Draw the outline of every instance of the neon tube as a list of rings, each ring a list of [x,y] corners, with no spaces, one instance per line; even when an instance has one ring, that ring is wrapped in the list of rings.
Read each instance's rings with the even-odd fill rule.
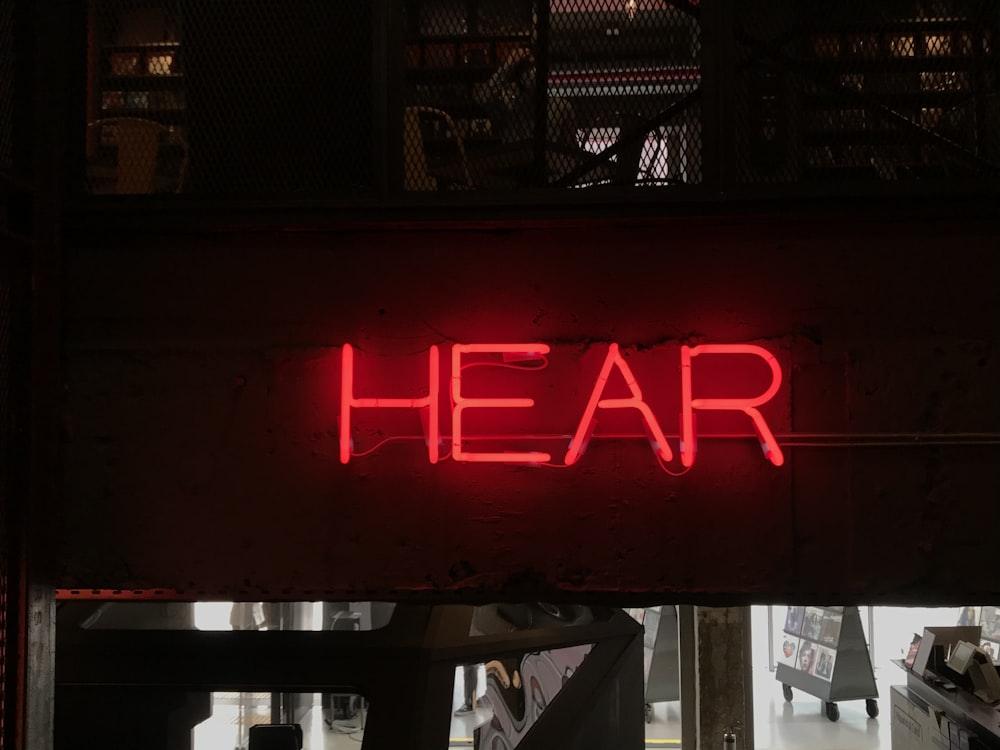
[[[682,407],[681,422],[681,463],[686,467],[692,466],[695,460],[696,452],[694,437],[694,410],[740,411],[750,417],[759,438],[764,456],[776,467],[784,464],[783,454],[770,429],[757,407],[769,401],[777,393],[782,381],[781,368],[774,355],[761,347],[747,344],[711,344],[692,347],[681,346]],[[771,384],[763,394],[750,398],[722,398],[696,399],[692,397],[692,360],[699,355],[736,354],[758,356],[767,363],[772,375]]]
[[[427,445],[430,464],[436,464],[439,459],[440,432],[439,421],[440,360],[438,346],[431,345],[428,352],[429,361],[428,370],[429,383],[428,396],[421,398],[355,398],[354,393],[354,350],[350,344],[344,344],[342,351],[340,414],[339,418],[339,435],[340,463],[345,464],[350,462],[352,447],[351,442],[351,410],[361,408],[395,408],[428,409]]]
[[[533,355],[543,355],[549,353],[550,346],[539,343],[525,344],[455,344],[452,348],[452,459],[461,462],[534,463],[545,463],[550,461],[551,457],[548,453],[532,451],[524,452],[470,452],[462,449],[462,415],[465,410],[475,408],[529,408],[534,406],[534,398],[469,398],[462,395],[461,387],[462,377],[462,354],[491,353],[508,354],[521,353]]]
[[[586,408],[574,434],[564,460],[567,465],[575,464],[582,454],[585,443],[592,435],[595,424],[594,416],[597,409],[620,409],[631,408],[639,411],[651,436],[651,441],[654,451],[665,461],[671,460],[673,455],[664,435],[650,407],[644,402],[641,390],[630,368],[620,353],[618,343],[612,343],[596,381]],[[632,394],[632,398],[600,399],[607,384],[612,367],[617,367],[624,378]]]

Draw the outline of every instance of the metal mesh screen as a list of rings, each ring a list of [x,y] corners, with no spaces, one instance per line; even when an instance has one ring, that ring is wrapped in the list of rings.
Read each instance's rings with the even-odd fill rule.
[[[15,116],[28,118],[29,112],[15,112],[17,73],[15,69],[15,0],[0,0],[0,318],[0,750],[13,746],[14,715],[17,705],[15,682],[17,671],[17,650],[10,643],[15,627],[17,601],[14,568],[10,505],[12,501],[12,481],[10,476],[12,456],[11,384],[12,346],[12,286],[11,259],[13,243],[9,228],[19,218],[13,216],[15,202],[10,198],[11,190],[6,178],[14,175]]]
[[[693,184],[701,181],[700,36],[697,8],[687,3],[656,0],[410,0],[405,5],[403,65],[403,189],[410,191],[453,189],[509,189],[614,184],[631,186]]]
[[[372,4],[367,0],[297,0],[281,3],[240,0],[159,0],[92,0],[88,9],[90,58],[87,102],[86,187],[90,193],[135,194],[180,192],[219,195],[321,196],[365,191],[373,184],[372,123]]]
[[[737,76],[733,93],[733,116],[737,182],[826,182],[831,184],[950,180],[996,175],[998,166],[997,31],[1000,12],[996,3],[973,0],[897,0],[875,3],[851,2],[836,3],[769,2],[736,3]]]
[[[14,0],[0,0],[0,169],[9,169],[12,165],[13,146],[14,92]]]
[[[12,430],[11,425],[11,377],[10,370],[12,357],[11,326],[12,311],[11,276],[7,257],[0,259],[0,750],[6,747],[10,729],[8,712],[16,706],[16,696],[7,693],[11,677],[17,666],[10,661],[16,658],[16,651],[9,647],[11,629],[8,625],[8,616],[13,613],[12,606],[17,603],[9,600],[12,550],[8,508],[12,500],[11,493],[10,462]]]
[[[95,194],[179,193],[228,197],[385,198],[396,192],[614,186],[726,189],[727,185],[806,182],[831,186],[917,182],[942,187],[950,180],[997,178],[1000,149],[997,48],[1000,8],[993,0],[901,0],[829,3],[759,0],[721,4],[689,0],[394,0],[383,7],[366,0],[294,0],[280,4],[260,0],[88,0],[86,190]],[[9,97],[0,75],[0,108]],[[11,64],[0,49],[0,74]]]

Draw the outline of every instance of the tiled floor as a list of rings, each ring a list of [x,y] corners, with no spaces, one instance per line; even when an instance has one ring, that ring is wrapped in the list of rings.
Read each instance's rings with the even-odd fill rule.
[[[875,676],[880,693],[885,699],[885,713],[881,714],[882,704],[880,700],[880,716],[874,720],[867,715],[864,700],[839,702],[840,719],[832,723],[826,716],[823,702],[816,698],[793,690],[793,702],[784,701],[781,684],[776,681],[773,673],[766,669],[754,671],[754,733],[756,750],[803,750],[815,748],[826,750],[867,750],[875,748],[890,748],[890,724],[888,706],[888,682],[883,685],[879,669]]]
[[[899,658],[914,631],[921,631],[925,625],[954,625],[957,610],[876,610],[874,642],[869,641],[875,648],[875,677],[880,696],[881,715],[876,718],[867,716],[864,700],[840,702],[840,720],[830,722],[819,699],[795,691],[791,703],[784,700],[782,687],[769,667],[766,624],[766,607],[754,607],[753,611],[754,719],[754,745],[757,750],[794,750],[820,748],[827,750],[888,750],[891,746],[889,700],[889,686],[905,682],[903,672],[890,661]],[[323,724],[318,705],[307,716],[303,724],[305,750],[357,750],[361,745],[363,715],[351,722],[339,722],[332,730]],[[231,750],[238,747],[239,720],[236,706],[230,701],[217,704],[214,717],[195,729],[194,750]],[[653,704],[653,720],[645,726],[648,748],[678,748],[681,740],[681,708],[679,702]],[[471,747],[474,726],[489,719],[486,708],[472,714],[453,716],[450,748]],[[784,614],[784,607],[774,607],[775,620]],[[460,689],[457,685],[454,700],[456,706],[460,701]],[[266,709],[257,709],[254,713],[266,716]],[[867,612],[862,613],[867,632]]]
[[[866,714],[863,702],[840,703],[841,719],[835,723],[826,719],[821,701],[804,695],[796,695],[792,703],[784,702],[780,686],[767,669],[755,676],[755,735],[757,750],[782,750],[822,748],[826,750],[864,750],[890,747],[888,715],[871,720]],[[359,750],[363,738],[362,715],[349,722],[337,722],[332,730],[322,724],[320,711],[317,706],[303,721],[304,750]],[[235,705],[217,705],[212,719],[195,729],[195,750],[231,750],[237,747],[238,721]],[[681,715],[679,702],[653,704],[653,720],[646,725],[647,748],[681,748]],[[450,748],[467,748],[472,746],[472,728],[476,722],[489,719],[485,709],[479,709],[480,717],[475,714],[453,717]]]
[[[826,719],[821,701],[799,693],[791,703],[786,703],[772,673],[765,669],[755,675],[755,735],[757,750],[786,750],[821,747],[825,750],[864,750],[890,747],[888,716],[871,719],[866,715],[863,701],[841,703],[841,719],[835,723]],[[303,723],[304,750],[358,750],[363,737],[362,714],[352,721],[336,722],[332,730],[323,724],[318,705],[306,717]],[[237,747],[239,724],[236,705],[217,704],[213,718],[196,728],[194,750],[231,750]],[[681,711],[679,702],[653,704],[653,720],[646,725],[647,748],[681,748]],[[490,716],[485,708],[475,713],[453,717],[450,748],[472,747],[472,729],[478,722],[487,721]]]
[[[780,684],[766,666],[754,672],[754,734],[756,750],[865,750],[890,747],[889,721],[888,713],[873,720],[867,717],[864,700],[840,703],[841,718],[835,723],[826,718],[823,703],[817,699],[801,693],[794,693],[792,703],[785,702]],[[646,729],[647,747],[680,748],[681,728],[680,703],[654,704],[654,721]],[[737,747],[746,747],[741,743]]]

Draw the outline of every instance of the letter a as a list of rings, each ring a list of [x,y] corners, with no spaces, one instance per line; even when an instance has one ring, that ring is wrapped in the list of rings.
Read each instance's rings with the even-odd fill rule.
[[[638,410],[643,417],[650,434],[654,450],[665,462],[672,458],[672,452],[660,427],[649,406],[644,402],[642,393],[630,368],[620,353],[618,343],[612,343],[593,389],[586,408],[580,421],[565,457],[565,464],[570,465],[576,463],[582,453],[585,442],[589,439],[594,427],[594,416],[597,409],[622,409],[629,408]],[[601,399],[611,373],[612,367],[617,367],[624,378],[632,395],[632,398]]]

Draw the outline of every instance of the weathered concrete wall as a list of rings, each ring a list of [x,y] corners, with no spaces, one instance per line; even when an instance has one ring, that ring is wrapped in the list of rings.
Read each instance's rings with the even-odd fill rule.
[[[550,599],[629,594],[663,601],[668,596],[707,601],[985,601],[997,590],[992,540],[1000,478],[1000,420],[998,233],[992,226],[770,220],[696,220],[485,230],[184,235],[80,240],[67,257],[64,508],[55,521],[62,585],[68,588],[173,588],[198,596],[368,598],[444,597],[461,592],[484,598]],[[783,468],[769,465],[751,440],[702,441],[696,466],[679,478],[663,472],[642,440],[597,441],[571,470],[427,462],[418,442],[394,442],[343,467],[338,460],[339,345],[351,341],[368,357],[409,354],[415,368],[429,345],[491,340],[553,343],[552,368],[581,356],[595,369],[607,342],[616,341],[639,363],[651,350],[675,361],[681,342],[757,342],[774,350],[786,369],[782,392],[764,410],[776,431],[791,436]],[[552,411],[549,429],[572,430],[593,381],[593,370],[564,391],[549,383],[543,396],[581,405],[566,418]],[[666,433],[677,435],[677,402],[661,403]],[[936,434],[944,444],[924,445],[917,434]]]

